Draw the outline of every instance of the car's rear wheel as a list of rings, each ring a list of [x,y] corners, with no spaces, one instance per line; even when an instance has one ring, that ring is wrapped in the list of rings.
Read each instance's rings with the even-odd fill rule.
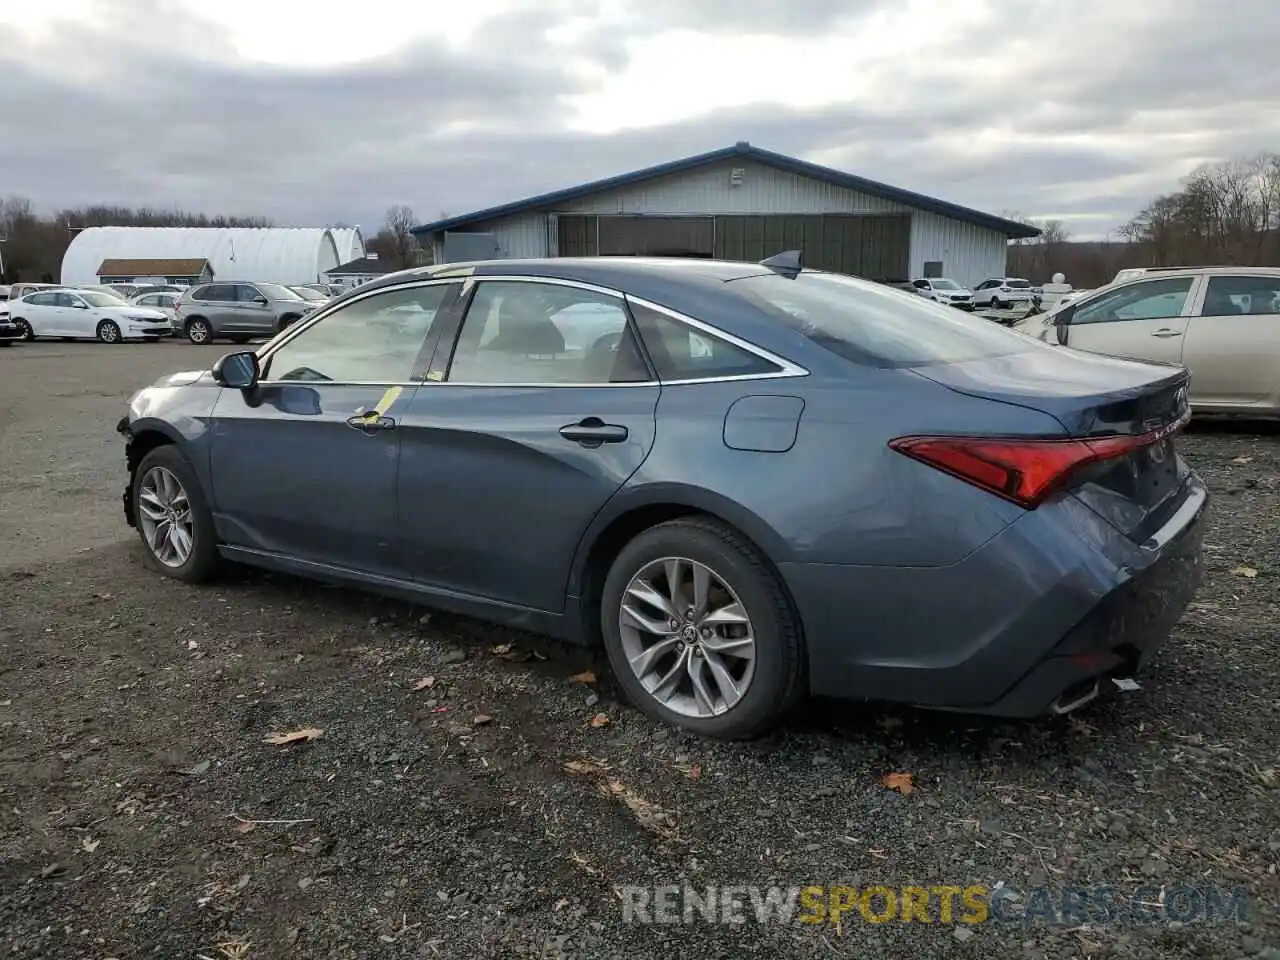
[[[164,445],[154,449],[145,456],[135,472],[133,480],[132,501],[137,525],[149,566],[166,576],[192,583],[203,582],[211,577],[217,565],[217,553],[212,519],[194,471],[184,456],[172,445]]]
[[[209,344],[212,340],[212,333],[209,324],[202,318],[192,318],[185,324],[185,332],[190,342],[199,345]]]
[[[15,326],[19,329],[21,339],[25,341],[31,341],[35,339],[34,331],[28,322],[22,318],[15,318],[13,322]]]
[[[621,551],[609,571],[603,590],[601,622],[607,655],[627,698],[648,715],[702,735],[737,740],[758,735],[776,723],[801,695],[804,666],[801,632],[797,617],[775,570],[753,545],[731,528],[712,520],[679,520],[661,524],[639,535]]]
[[[998,297],[993,295],[993,296],[990,302],[993,309],[1001,310],[1006,308],[1006,306]]]
[[[121,332],[119,327],[114,321],[108,320],[101,321],[97,328],[97,338],[102,342],[112,344],[121,342]]]

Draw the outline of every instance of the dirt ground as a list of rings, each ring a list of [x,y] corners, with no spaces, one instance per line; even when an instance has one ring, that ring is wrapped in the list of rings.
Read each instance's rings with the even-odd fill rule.
[[[740,746],[702,742],[667,730],[615,701],[605,667],[589,654],[474,622],[287,578],[238,571],[213,587],[191,588],[148,573],[120,511],[123,451],[112,429],[129,394],[162,372],[207,365],[219,350],[175,344],[126,346],[34,344],[0,352],[0,957],[13,958],[473,958],[1016,957],[1280,958],[1280,658],[1277,654],[1280,590],[1280,432],[1256,425],[1198,427],[1181,445],[1215,492],[1203,592],[1137,692],[1093,704],[1071,719],[1011,724],[905,710],[811,704],[769,739]],[[983,885],[1016,907],[1033,901],[1035,888],[1108,885],[1152,903],[1177,886],[1244,888],[1249,901],[1246,923],[1179,920],[1153,909],[1147,922],[868,923],[855,909],[839,925],[791,923],[643,925],[623,917],[624,886],[685,885]],[[324,732],[312,741],[276,746],[267,737],[311,727]],[[885,788],[881,776],[912,773],[910,795]],[[585,668],[600,674],[595,684],[570,680]]]

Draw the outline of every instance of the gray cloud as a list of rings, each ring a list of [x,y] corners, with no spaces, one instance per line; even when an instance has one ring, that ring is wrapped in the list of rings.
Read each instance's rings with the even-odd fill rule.
[[[1097,217],[1100,224],[1122,221],[1201,160],[1280,148],[1280,120],[1268,101],[1280,87],[1280,65],[1268,41],[1280,32],[1280,9],[1268,0],[1242,0],[1226,16],[1206,0],[1179,4],[994,3],[986,23],[944,35],[927,55],[870,65],[863,79],[882,94],[818,111],[769,104],[711,113],[685,122],[602,137],[566,131],[565,99],[586,92],[576,64],[620,71],[634,42],[667,27],[720,33],[829,34],[877,11],[875,3],[658,0],[633,5],[636,15],[583,31],[571,45],[548,46],[544,38],[568,16],[582,17],[592,8],[567,0],[525,5],[486,24],[465,49],[422,40],[375,60],[320,69],[286,69],[237,60],[227,35],[165,0],[113,0],[111,24],[65,24],[44,44],[10,39],[0,47],[0,189],[29,197],[44,209],[98,201],[270,216],[280,223],[358,222],[373,228],[391,203],[410,203],[424,221],[729,144],[741,139],[982,209]],[[779,73],[780,90],[807,79]]]

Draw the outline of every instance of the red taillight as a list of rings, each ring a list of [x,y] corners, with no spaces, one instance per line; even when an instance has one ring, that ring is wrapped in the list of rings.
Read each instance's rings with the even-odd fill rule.
[[[1073,473],[1086,465],[1119,458],[1163,439],[1172,433],[1172,428],[1144,434],[1087,439],[1057,440],[998,438],[909,436],[892,440],[888,446],[897,451],[1029,509],[1034,508]]]

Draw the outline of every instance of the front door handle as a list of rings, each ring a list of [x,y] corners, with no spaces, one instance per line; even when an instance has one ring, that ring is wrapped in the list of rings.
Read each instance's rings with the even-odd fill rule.
[[[597,447],[604,443],[616,443],[625,442],[630,434],[625,426],[605,423],[598,417],[588,417],[574,424],[570,424],[560,428],[559,432],[562,437],[589,447]]]
[[[347,425],[369,435],[381,430],[390,430],[396,426],[396,421],[392,418],[378,414],[374,411],[367,414],[360,414],[349,417],[346,421]]]
[[[1181,332],[1167,328],[1162,328],[1152,332],[1152,337],[1167,338],[1182,336]]]

